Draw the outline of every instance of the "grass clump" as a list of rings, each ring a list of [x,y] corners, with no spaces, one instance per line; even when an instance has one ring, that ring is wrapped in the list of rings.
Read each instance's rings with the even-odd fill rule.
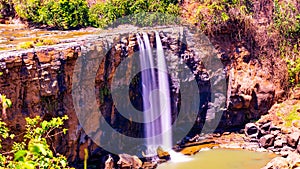
[[[34,42],[30,41],[26,42],[25,42],[18,44],[17,49],[25,49],[34,48]]]
[[[300,105],[296,105],[298,104],[294,105],[293,105],[287,113],[285,113],[281,111],[277,112],[277,116],[282,118],[283,121],[285,126],[287,127],[291,127],[293,123],[293,121],[300,120],[300,113],[298,112],[300,109]]]
[[[37,38],[33,41],[29,41],[20,43],[17,45],[17,49],[26,49],[33,48],[41,46],[52,45],[57,44],[59,41],[56,39],[49,39]]]

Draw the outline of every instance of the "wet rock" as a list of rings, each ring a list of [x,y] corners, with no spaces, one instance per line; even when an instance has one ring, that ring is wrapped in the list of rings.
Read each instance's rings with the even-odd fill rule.
[[[296,128],[300,129],[300,120],[293,120],[292,122],[292,126]],[[297,111],[298,111],[298,110],[297,109]]]
[[[269,134],[269,130],[272,123],[270,122],[263,124],[260,128],[261,134],[264,135]]]
[[[300,154],[293,152],[292,152],[286,157],[288,158],[286,158],[288,162],[290,167],[293,168],[300,167]]]
[[[143,166],[141,165],[143,164],[141,160],[136,156],[132,156],[128,154],[119,154],[119,158],[120,158],[118,162],[116,163],[122,168],[128,167],[131,168],[138,169]]]
[[[292,131],[291,128],[287,127],[282,127],[281,129],[281,133],[285,134],[289,134],[293,132]]]
[[[275,136],[271,134],[266,134],[268,135],[265,135],[260,138],[260,142],[261,146],[267,148],[265,147],[269,147],[273,146],[275,138]]]
[[[243,108],[243,101],[241,97],[237,95],[235,96],[230,96],[230,100],[229,107],[231,109],[239,109]]]
[[[170,158],[170,154],[162,149],[163,148],[159,147],[157,149],[157,156],[161,159],[169,160]]]
[[[110,154],[108,158],[105,162],[105,169],[113,169],[114,167],[114,161],[112,157],[111,156]]]
[[[251,123],[247,123],[249,124],[246,124],[245,128],[245,132],[246,136],[250,137],[251,138],[257,138],[257,137],[259,133],[259,128],[255,125],[257,124]]]
[[[250,107],[251,99],[252,101],[252,96],[250,95],[240,94],[240,95],[243,99],[243,107],[245,108],[249,108]]]
[[[280,139],[281,140],[276,140],[274,143],[274,147],[277,148],[282,148],[285,143],[285,141],[284,141]]]
[[[287,159],[282,157],[277,157],[273,159],[264,167],[261,169],[289,169],[289,164]]]
[[[271,125],[269,130],[270,132],[270,134],[272,134],[276,136],[277,135],[280,133],[281,133],[281,128],[273,125]]]
[[[288,145],[295,148],[297,146],[300,136],[300,132],[298,131],[299,132],[294,132],[288,135],[287,137],[287,141]]]
[[[281,156],[286,157],[292,152],[294,151],[294,149],[288,146],[284,146],[281,150],[280,152]]]

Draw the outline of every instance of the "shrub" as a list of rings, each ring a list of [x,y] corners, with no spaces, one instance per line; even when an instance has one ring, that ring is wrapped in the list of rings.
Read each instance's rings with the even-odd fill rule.
[[[299,81],[300,69],[300,58],[297,58],[295,61],[291,60],[287,60],[288,70],[289,76],[289,80],[292,86],[299,85]]]
[[[294,38],[299,35],[300,31],[300,12],[295,4],[288,2],[283,1],[279,2],[280,1],[276,0],[274,2],[274,9],[273,18],[275,27],[277,28],[279,32],[287,38]]]
[[[223,27],[227,25],[228,21],[237,21],[235,20],[242,22],[246,15],[252,14],[251,13],[252,4],[249,1],[245,0],[237,1],[239,0],[201,0],[203,1],[199,1],[199,5],[196,14],[196,20],[199,24],[202,30],[209,34],[212,34],[221,30],[222,28]]]
[[[39,169],[58,168],[62,169],[69,168],[67,165],[67,160],[64,156],[60,155],[55,155],[51,150],[47,142],[47,139],[50,139],[54,136],[62,133],[66,133],[67,129],[63,129],[62,126],[65,120],[69,119],[67,116],[61,117],[53,118],[49,121],[43,120],[38,116],[34,118],[26,118],[26,132],[24,136],[24,140],[21,142],[14,142],[13,144],[12,151],[8,152],[5,152],[5,154],[13,153],[13,160],[9,160],[8,156],[0,155],[0,167],[7,168],[28,169],[41,168]],[[9,130],[7,128],[5,123],[0,121],[0,136],[4,139],[9,137],[13,138],[15,136],[8,134]],[[56,131],[61,130],[63,131]]]
[[[20,1],[18,0],[13,0],[15,8],[15,10],[18,16],[22,19],[28,20],[29,21],[38,22],[40,19],[39,15],[39,11],[42,5],[42,1],[40,0],[24,0]]]
[[[42,7],[39,11],[40,20],[39,21],[52,27],[57,27],[63,29],[75,28],[83,26],[87,26],[88,18],[88,8],[86,0],[58,0],[60,1],[54,0],[48,0]]]
[[[166,23],[174,21],[179,14],[179,7],[174,1],[170,1],[166,0],[167,1],[152,0],[146,1],[148,0],[139,0],[135,1],[131,0],[113,0],[105,2],[101,2],[91,7],[90,12],[90,22],[92,26],[99,27],[104,27],[113,23],[117,25],[123,23],[131,23],[144,26],[147,25],[151,25],[154,23],[162,23],[166,24]],[[119,18],[124,17],[116,22],[115,21]],[[129,15],[129,17],[125,17]]]
[[[15,0],[15,8],[18,16],[23,19],[38,24],[45,24],[51,27],[62,29],[76,28],[78,27],[87,26],[88,22],[88,8],[86,0],[43,0],[45,1],[39,0],[23,0],[22,2],[18,2],[18,0]]]
[[[8,17],[12,17],[14,12],[12,0],[0,0],[0,18]]]

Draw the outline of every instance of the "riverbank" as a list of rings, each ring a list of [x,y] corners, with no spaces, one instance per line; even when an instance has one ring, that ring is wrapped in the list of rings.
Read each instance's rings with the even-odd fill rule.
[[[253,123],[247,123],[244,130],[243,128],[239,133],[229,132],[210,134],[201,134],[197,135],[193,138],[189,138],[185,139],[184,144],[180,144],[175,147],[176,150],[186,155],[194,155],[204,150],[213,149],[243,150],[254,152],[262,152],[274,154],[274,159],[269,162],[263,169],[270,169],[277,168],[284,169],[300,167],[300,125],[298,118],[300,118],[299,114],[300,110],[300,100],[296,97],[298,94],[294,92],[293,94],[294,99],[289,99],[272,107],[267,115],[263,116],[257,121]]]

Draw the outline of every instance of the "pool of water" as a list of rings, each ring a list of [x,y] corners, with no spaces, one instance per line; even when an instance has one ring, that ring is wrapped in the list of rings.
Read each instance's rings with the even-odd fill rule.
[[[192,156],[187,156],[191,159],[183,162],[176,162],[176,159],[169,162],[159,165],[157,169],[215,169],[259,169],[265,166],[269,161],[277,155],[269,153],[263,152],[253,152],[245,150],[222,149],[213,149],[206,151],[202,151]]]

